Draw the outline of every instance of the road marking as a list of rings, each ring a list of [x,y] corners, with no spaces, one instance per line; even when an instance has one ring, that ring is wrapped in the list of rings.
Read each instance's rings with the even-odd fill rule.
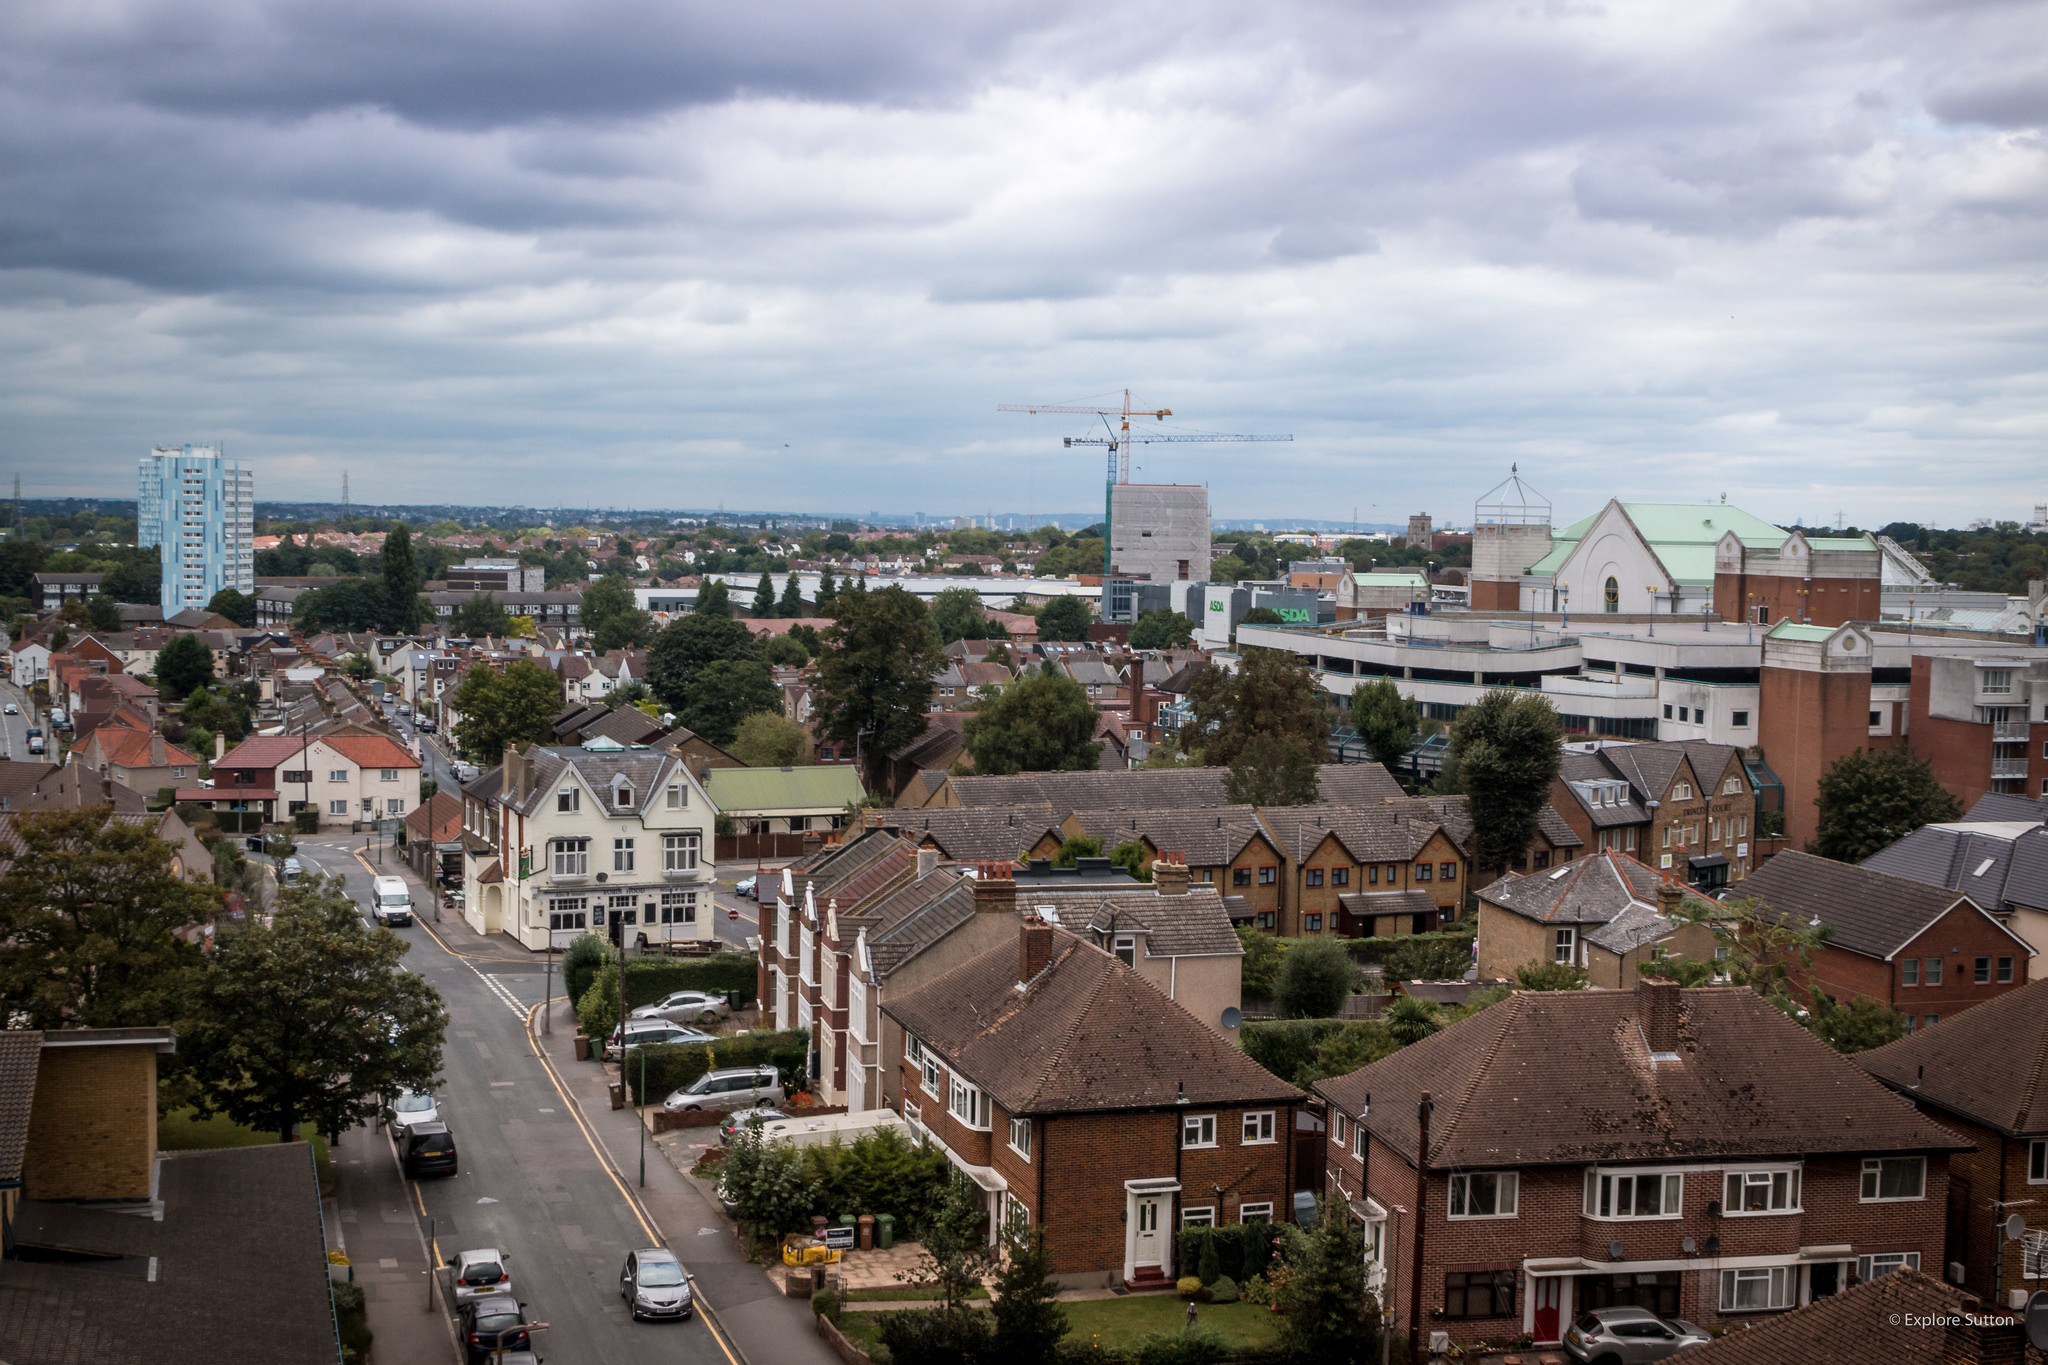
[[[533,1022],[542,1006],[536,1004],[527,1012],[526,1031],[529,1045],[603,1169],[653,1244],[667,1246],[666,1239],[658,1230],[613,1165],[594,1132],[583,1117],[580,1107],[569,1093],[533,1033]],[[702,1310],[701,1318],[731,1365],[740,1365],[740,1358],[714,1319],[714,1311],[700,1290],[694,1297]]]

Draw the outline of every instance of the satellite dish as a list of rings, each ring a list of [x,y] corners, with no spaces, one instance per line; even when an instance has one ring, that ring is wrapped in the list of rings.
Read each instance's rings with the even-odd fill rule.
[[[2039,1349],[2048,1349],[2048,1291],[2037,1291],[2030,1298],[2025,1313],[2025,1324],[2029,1344]]]
[[[1625,1247],[1621,1241],[1617,1240],[1610,1243],[1610,1260],[1620,1261],[1625,1259]]]
[[[1681,1244],[1683,1253],[1687,1255],[1691,1255],[1695,1253],[1696,1247],[1695,1239],[1691,1237],[1684,1237]]]
[[[2026,1221],[2022,1215],[2015,1213],[2006,1220],[2003,1225],[2004,1237],[2009,1241],[2018,1241],[2023,1240],[2027,1227]]]
[[[1221,1022],[1226,1029],[1235,1029],[1239,1027],[1243,1017],[1241,1009],[1236,1006],[1226,1006],[1221,1013]]]

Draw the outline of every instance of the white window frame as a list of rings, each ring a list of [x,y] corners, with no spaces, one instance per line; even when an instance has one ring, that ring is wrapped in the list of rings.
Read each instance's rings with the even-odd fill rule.
[[[336,816],[346,816],[349,812],[349,800],[345,798],[330,799],[328,806],[328,814]]]
[[[1577,934],[1575,928],[1563,927],[1554,930],[1552,963],[1565,964],[1575,964],[1577,959]]]
[[[1010,1149],[1027,1162],[1031,1161],[1031,1121],[1027,1118],[1012,1117],[1008,1121],[1007,1141]]]
[[[1783,1216],[1802,1212],[1802,1167],[1793,1166],[1730,1168],[1724,1172],[1722,1210],[1724,1217],[1752,1217]],[[1744,1208],[1746,1198],[1751,1189],[1763,1189],[1766,1207],[1759,1209]],[[1731,1197],[1731,1187],[1742,1197]],[[1786,1199],[1785,1203],[1775,1202],[1781,1198]]]
[[[697,915],[697,893],[693,891],[671,891],[660,894],[660,922],[664,924],[678,924],[695,925]]]
[[[1240,1224],[1256,1221],[1272,1221],[1273,1205],[1269,1200],[1265,1202],[1245,1203],[1240,1205],[1238,1211],[1238,1220]]]
[[[634,796],[634,790],[630,785],[621,784],[614,787],[612,792],[613,804],[614,809],[622,810],[631,808]]]
[[[387,815],[400,815],[404,813],[405,805],[405,799],[400,797],[387,798]]]
[[[346,769],[329,770],[328,779],[330,784],[347,783],[350,775]]]
[[[612,870],[616,872],[634,872],[637,859],[636,842],[633,837],[614,837],[613,859]]]
[[[1455,1220],[1496,1219],[1515,1218],[1518,1212],[1519,1173],[1515,1171],[1474,1171],[1453,1173],[1449,1179],[1446,1209],[1448,1218]],[[1491,1211],[1483,1212],[1472,1211],[1477,1190],[1476,1182],[1490,1177],[1494,1183],[1494,1206]]]
[[[1683,1212],[1684,1172],[1657,1168],[1609,1168],[1589,1167],[1586,1171],[1582,1212],[1585,1217],[1598,1221],[1629,1222],[1671,1220],[1680,1218]],[[1648,1214],[1633,1212],[1641,1180],[1658,1180],[1659,1212]],[[1628,1201],[1632,1211],[1625,1213],[1611,1211],[1620,1208],[1622,1181],[1628,1182]]]
[[[1135,967],[1137,944],[1137,937],[1133,934],[1124,934],[1113,937],[1113,955],[1127,967]]]
[[[1926,1199],[1926,1158],[1922,1156],[1904,1157],[1867,1157],[1863,1159],[1859,1184],[1859,1203],[1913,1202]],[[1918,1191],[1910,1195],[1882,1195],[1884,1163],[1889,1161],[1916,1164],[1919,1174]]]
[[[675,810],[687,808],[687,784],[680,782],[669,783],[666,789],[665,798],[666,809]]]
[[[951,1079],[948,1112],[964,1126],[975,1131],[988,1131],[991,1126],[991,1111],[989,1099],[985,1091],[955,1074]]]
[[[1742,1267],[1722,1270],[1720,1277],[1719,1311],[1724,1314],[1776,1311],[1794,1306],[1798,1296],[1799,1268],[1795,1265]],[[1741,1288],[1747,1284],[1761,1284],[1763,1288],[1763,1302],[1739,1303]]]
[[[1216,1116],[1212,1114],[1187,1114],[1182,1116],[1182,1134],[1181,1147],[1187,1150],[1217,1148]]]
[[[1985,695],[2011,695],[2014,670],[2007,668],[1981,670],[1980,679],[1980,692]]]
[[[1183,1206],[1180,1225],[1183,1229],[1193,1227],[1216,1227],[1216,1210],[1214,1205],[1189,1207]]]
[[[1690,783],[1682,781],[1674,784],[1672,792],[1672,800],[1691,800],[1694,792]]]
[[[702,837],[701,832],[666,833],[663,838],[664,871],[673,872],[693,871],[699,868],[701,860]]]
[[[564,837],[550,841],[550,862],[551,876],[587,876],[589,872],[589,839],[585,837]]]
[[[1348,1116],[1339,1113],[1333,1116],[1330,1129],[1332,1145],[1341,1149],[1346,1148],[1350,1123]]]
[[[580,811],[580,788],[572,785],[558,790],[556,809],[557,813],[574,813]]]
[[[1241,1145],[1270,1145],[1277,1142],[1276,1129],[1276,1112],[1269,1111],[1251,1111],[1241,1114]]]
[[[390,782],[399,780],[399,770],[395,768],[381,768],[379,772],[380,781]]]
[[[943,1103],[945,1096],[942,1071],[938,1059],[927,1050],[920,1061],[920,1076],[922,1089],[933,1099]]]
[[[1916,1251],[1901,1252],[1865,1254],[1857,1256],[1857,1273],[1859,1281],[1866,1282],[1903,1268],[1920,1269],[1920,1253]]]

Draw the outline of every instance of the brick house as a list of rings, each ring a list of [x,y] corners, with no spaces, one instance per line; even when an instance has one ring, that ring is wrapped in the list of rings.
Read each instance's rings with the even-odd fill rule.
[[[1735,747],[1695,740],[1679,742],[1608,744],[1590,752],[1568,748],[1551,789],[1551,804],[1594,852],[1612,849],[1632,854],[1660,871],[1681,873],[1685,881],[1709,890],[1744,879],[1755,865],[1751,849],[1756,803],[1754,787]]]
[[[1985,1003],[1933,1029],[1924,1029],[1893,1044],[1854,1055],[1853,1061],[1915,1105],[1922,1113],[1976,1146],[1950,1158],[1948,1261],[1964,1265],[1963,1286],[2000,1308],[2018,1308],[2048,1281],[2048,1107],[2041,1104],[2042,1071],[2048,1067],[2048,982],[2036,982]],[[1998,1225],[2017,1213],[2027,1227],[2019,1241],[2006,1241]]]
[[[302,808],[316,809],[323,829],[347,827],[361,821],[402,817],[417,804],[419,760],[386,734],[350,727],[308,737],[296,734],[251,736],[214,762],[213,788],[180,788],[176,799],[212,805],[217,810],[259,812],[265,820],[283,820]]]
[[[1641,963],[1665,956],[1712,962],[1717,956],[1717,943],[1710,927],[1678,918],[1689,899],[1693,911],[1711,911],[1713,905],[1629,855],[1611,850],[1549,870],[1504,878],[1478,891],[1477,963],[1481,980],[1510,979],[1517,968],[1531,962],[1576,964],[1587,971],[1590,985],[1606,989],[1632,989]]]
[[[1882,1086],[1750,990],[1641,980],[1632,991],[1524,992],[1348,1075],[1313,1085],[1329,1106],[1326,1187],[1365,1223],[1373,1279],[1386,1286],[1400,1328],[1444,1333],[1455,1343],[1526,1334],[1549,1343],[1584,1309],[1628,1303],[1707,1325],[1738,1326],[1903,1267],[1926,1268],[1943,1255],[1949,1156],[1969,1143],[1898,1103]]]
[[[1908,1028],[1929,1026],[1960,1010],[2018,988],[2027,980],[2033,948],[1966,894],[1790,850],[1775,856],[1745,882],[1743,894],[1798,925],[1818,922],[1829,930],[1825,943],[1812,954],[1811,982],[1834,1000],[1874,997],[1908,1016]],[[1808,974],[1794,971],[1803,986]]]
[[[167,741],[160,733],[118,720],[95,727],[75,751],[81,762],[101,776],[153,798],[160,789],[197,779],[198,758]],[[122,716],[134,714],[124,710]]]
[[[1232,919],[1277,933],[1286,878],[1284,854],[1251,806],[1235,806],[1117,810],[1074,810],[1061,825],[1066,834],[1099,839],[1106,853],[1129,841],[1141,846],[1148,864],[1169,853],[1188,870],[1191,885],[1211,888],[1224,896]]]
[[[1085,937],[1029,916],[1018,925],[1014,941],[992,948],[922,988],[882,1005],[908,1039],[898,1082],[903,1117],[931,1138],[986,1196],[991,1240],[1004,1230],[1042,1229],[1056,1278],[1069,1286],[1155,1283],[1176,1277],[1176,1228],[1263,1219],[1285,1213],[1292,1183],[1292,1135],[1303,1093],[1274,1077],[1123,962]]]
[[[2048,804],[2015,797],[1992,795],[1983,798],[1959,822],[1923,826],[1864,860],[1860,866],[1968,895],[2037,950],[2029,965],[2030,979],[2048,974],[2048,922]]]
[[[1289,937],[1329,933],[1349,937],[1431,931],[1460,915],[1470,877],[1470,861],[1441,812],[1427,800],[1406,797],[1363,807],[1341,806],[1272,807],[1260,811],[1260,819],[1286,857],[1279,932]]]
[[[898,808],[884,813],[884,824],[952,862],[1006,861],[1056,857],[1065,839],[1051,805],[1042,804],[1012,808],[968,808],[962,807]]]

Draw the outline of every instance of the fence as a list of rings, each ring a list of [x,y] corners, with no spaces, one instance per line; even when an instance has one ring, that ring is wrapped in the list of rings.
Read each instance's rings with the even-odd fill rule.
[[[722,864],[741,862],[790,859],[802,856],[805,851],[805,835],[801,833],[771,833],[715,837],[715,859]]]

